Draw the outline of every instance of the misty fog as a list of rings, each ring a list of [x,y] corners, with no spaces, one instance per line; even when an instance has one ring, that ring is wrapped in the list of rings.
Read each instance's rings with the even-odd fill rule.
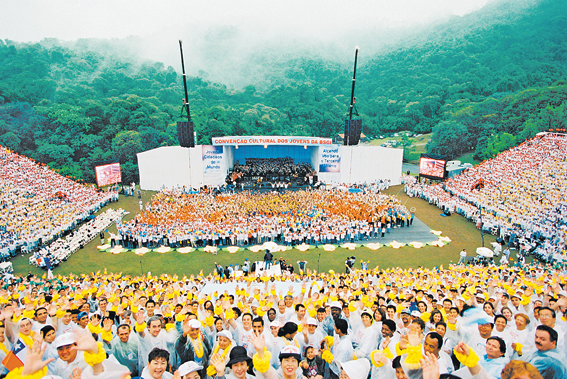
[[[105,0],[94,2],[63,0],[45,2],[38,0],[21,0],[17,2],[2,1],[3,12],[0,16],[0,38],[24,42],[34,42],[49,38],[56,38],[72,45],[78,39],[93,38],[98,40],[79,41],[78,46],[90,47],[105,45],[124,55],[159,61],[180,71],[178,39],[183,39],[187,70],[190,75],[196,75],[237,88],[250,84],[268,87],[270,73],[278,70],[277,62],[295,57],[324,59],[345,69],[351,69],[355,45],[360,47],[360,64],[377,53],[385,51],[427,27],[470,13],[490,4],[491,0],[406,0],[394,2],[385,0],[363,0],[348,2],[323,0],[303,1],[296,0],[280,1],[247,0],[238,2],[223,0],[203,2],[175,0],[164,2],[148,1],[113,1]]]

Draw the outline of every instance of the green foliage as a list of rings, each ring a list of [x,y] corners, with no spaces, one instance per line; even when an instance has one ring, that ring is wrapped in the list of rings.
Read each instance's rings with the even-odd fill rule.
[[[489,159],[493,157],[499,153],[512,147],[516,145],[516,138],[512,135],[508,133],[503,132],[496,135],[494,135],[488,138],[486,148],[479,152],[478,153],[479,158],[484,159]]]
[[[358,113],[363,120],[363,133],[370,135],[406,130],[417,133],[434,133],[428,151],[454,157],[474,149],[476,158],[488,157],[543,130],[565,126],[566,106],[567,43],[564,34],[567,17],[567,1],[540,0],[527,7],[511,2],[492,2],[479,11],[421,31],[413,37],[373,57],[360,55],[356,92]],[[94,162],[112,159],[121,160],[125,182],[138,181],[136,153],[157,147],[178,144],[175,123],[180,120],[183,91],[182,77],[173,69],[158,62],[136,62],[117,54],[126,42],[80,40],[68,48],[56,40],[50,39],[34,44],[21,44],[0,40],[0,143],[73,176],[92,182]],[[235,89],[207,81],[205,72],[199,77],[188,77],[189,102],[199,144],[209,144],[213,135],[311,135],[331,137],[342,131],[349,104],[352,68],[314,57],[298,57],[259,51],[252,59],[263,64],[266,81]],[[410,147],[406,153],[407,160],[420,152]]]
[[[41,158],[42,161],[55,163],[58,166],[62,166],[66,163],[71,161],[74,152],[72,148],[68,146],[56,144],[48,143],[49,142],[38,141],[38,145],[37,152]]]
[[[469,147],[474,147],[474,157],[479,160],[487,159],[534,136],[539,132],[566,128],[567,112],[567,85],[562,85],[530,89],[507,95],[498,98],[490,97],[478,103],[470,102],[457,105],[446,114],[447,120],[438,124],[434,129],[434,133],[428,146],[429,152],[439,152],[453,149],[448,143],[447,139],[454,139],[455,131],[451,129],[453,124]],[[446,155],[454,158],[467,151],[455,149],[455,153]]]
[[[8,147],[14,150],[18,150],[20,146],[21,140],[14,132],[10,131],[3,133],[0,137],[0,144],[4,146]]]
[[[427,147],[429,152],[445,156],[451,160],[464,154],[470,150],[468,131],[465,125],[459,123],[447,121],[442,121],[434,127],[432,137]]]
[[[137,131],[128,130],[130,131],[125,131],[119,132],[116,136],[112,141],[112,148],[115,153],[122,163],[130,162],[134,160],[137,153],[143,150],[142,145],[142,138],[141,134]]]

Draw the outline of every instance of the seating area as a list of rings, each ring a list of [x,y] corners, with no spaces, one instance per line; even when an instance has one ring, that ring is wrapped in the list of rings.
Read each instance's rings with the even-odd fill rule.
[[[420,197],[446,211],[460,214],[474,222],[485,231],[508,240],[509,244],[519,249],[529,249],[536,256],[545,261],[552,261],[563,256],[562,252],[567,236],[567,202],[565,198],[567,187],[567,136],[563,134],[551,133],[543,133],[509,150],[503,152],[491,160],[485,161],[442,183],[430,184],[406,182],[405,192],[412,197]]]
[[[118,200],[118,194],[114,192],[102,192],[95,188],[84,185],[62,175],[44,164],[38,163],[31,159],[20,155],[0,145],[0,256],[5,261],[19,252],[28,253],[56,239],[65,233],[72,230],[91,215],[110,202]]]
[[[100,232],[106,229],[115,222],[121,219],[124,215],[125,211],[121,209],[108,209],[108,210],[89,221],[70,234],[65,238],[60,238],[48,246],[43,247],[33,254],[29,259],[29,264],[39,267],[55,267],[61,262],[66,260],[77,251],[98,236]]]

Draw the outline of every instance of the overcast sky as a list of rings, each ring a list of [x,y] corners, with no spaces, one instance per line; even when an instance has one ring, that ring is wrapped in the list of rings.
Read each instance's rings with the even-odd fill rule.
[[[386,28],[422,24],[434,19],[451,15],[462,15],[482,7],[489,0],[355,0],[347,1],[325,0],[289,0],[281,1],[259,0],[158,0],[0,0],[0,38],[24,42],[37,41],[47,37],[53,37],[65,40],[94,37],[99,38],[122,38],[134,35],[142,37],[181,29],[187,26],[205,28],[221,25],[230,25],[268,35],[278,34],[303,35],[307,38],[333,35],[360,27]]]
[[[48,37],[70,42],[83,38],[118,39],[119,52],[131,58],[149,59],[162,62],[180,72],[178,39],[183,39],[187,73],[236,87],[259,83],[270,84],[264,79],[273,74],[279,62],[293,56],[311,56],[337,62],[345,67],[350,67],[355,46],[360,46],[359,66],[363,66],[373,54],[394,45],[414,28],[454,16],[461,16],[482,8],[489,0],[284,0],[102,0],[0,0],[0,38],[23,42],[36,42]]]

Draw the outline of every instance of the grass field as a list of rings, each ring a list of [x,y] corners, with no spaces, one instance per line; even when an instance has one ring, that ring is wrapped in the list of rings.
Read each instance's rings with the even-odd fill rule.
[[[473,158],[474,152],[472,152],[455,159],[461,161],[461,163],[469,163],[473,165],[473,166],[481,162]]]
[[[410,163],[419,164],[419,159],[422,153],[426,153],[426,148],[427,144],[431,138],[432,134],[430,133],[428,134],[424,134],[418,137],[414,137],[408,138],[411,144],[404,153],[404,160]],[[473,158],[474,152],[469,153],[454,159],[460,161],[463,163],[471,163],[473,166],[481,162]],[[401,142],[404,139],[400,136],[401,137],[390,137],[382,139],[376,139],[369,142],[369,145],[374,146],[379,146],[388,141],[393,140]]]
[[[326,252],[321,249],[312,249],[305,252],[294,250],[276,254],[276,257],[282,256],[297,268],[296,262],[301,259],[308,260],[308,269],[321,271],[336,270],[343,270],[345,258],[351,255],[357,256],[357,268],[361,259],[370,260],[370,267],[380,266],[384,268],[393,267],[407,268],[420,266],[433,267],[459,261],[459,251],[466,248],[470,256],[481,243],[480,233],[473,224],[460,216],[440,217],[441,211],[436,207],[422,200],[407,197],[403,191],[403,186],[395,186],[386,192],[397,195],[408,209],[416,208],[415,215],[432,229],[441,231],[453,241],[444,247],[426,246],[420,249],[407,246],[398,249],[383,247],[376,251],[365,248],[358,248],[353,251],[339,248],[333,252]],[[223,265],[242,263],[246,257],[251,260],[263,259],[263,252],[255,253],[248,250],[235,253],[221,252],[214,256],[204,252],[194,252],[187,254],[172,252],[161,254],[152,251],[141,257],[129,252],[114,255],[106,252],[99,252],[96,247],[101,242],[97,238],[74,254],[53,271],[57,275],[89,273],[94,271],[106,269],[110,272],[121,272],[125,274],[136,275],[150,271],[154,274],[171,274],[186,275],[195,274],[202,270],[206,273],[212,272],[215,260]],[[139,209],[137,197],[121,197],[120,201],[108,206],[116,208],[120,207],[130,212],[123,220],[130,220]],[[28,256],[18,256],[12,260],[15,274],[25,273],[29,270],[36,274],[42,274],[46,271],[28,265]],[[496,240],[494,236],[485,235],[485,246]],[[154,192],[143,192],[143,202],[148,201]]]
[[[432,134],[431,133],[427,134],[424,134],[418,137],[410,137],[409,140],[411,144],[405,149],[404,154],[404,161],[411,163],[418,163],[420,158],[421,154],[426,152],[426,148],[427,144],[431,138]],[[389,137],[381,139],[376,139],[369,142],[369,145],[374,146],[379,146],[388,141],[394,140],[395,141],[402,142],[403,138],[400,136],[396,137]]]
[[[409,140],[414,146],[423,152],[425,151],[425,147],[433,134],[429,133],[430,134],[424,134],[418,137],[410,137]],[[404,139],[400,136],[396,137],[388,137],[381,139],[375,139],[369,142],[369,145],[374,146],[378,146],[388,141],[393,140],[400,142]]]

